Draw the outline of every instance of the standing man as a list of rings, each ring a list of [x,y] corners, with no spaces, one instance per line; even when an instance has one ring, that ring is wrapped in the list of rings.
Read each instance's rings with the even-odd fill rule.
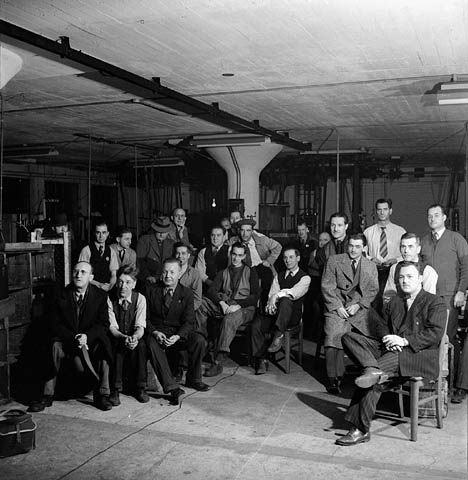
[[[126,227],[121,227],[117,233],[116,242],[110,245],[110,247],[116,254],[118,261],[120,267],[129,265],[133,268],[136,268],[137,259],[135,250],[130,247],[132,240],[132,234],[131,230]]]
[[[51,352],[52,368],[47,377],[41,398],[33,402],[29,410],[33,412],[39,412],[52,405],[55,392],[57,377],[65,357],[71,359],[76,370],[82,374],[87,374],[94,382],[93,399],[95,407],[106,412],[112,408],[109,398],[110,393],[109,380],[109,367],[112,357],[111,345],[108,337],[109,321],[107,298],[106,293],[92,284],[93,276],[92,267],[88,262],[80,261],[74,266],[71,283],[61,292],[53,304],[50,314],[50,325],[47,333],[51,343]]]
[[[392,200],[389,198],[380,198],[375,202],[375,207],[377,219],[377,223],[365,229],[364,234],[366,238],[368,247],[368,256],[377,266],[379,277],[379,293],[382,293],[388,277],[391,266],[396,263],[400,253],[400,240],[402,236],[406,231],[401,227],[392,223],[390,220],[392,213]]]
[[[240,241],[246,248],[246,256],[244,262],[250,267],[255,268],[261,283],[261,303],[264,308],[268,300],[268,293],[273,280],[273,265],[281,253],[282,247],[280,243],[273,239],[257,232],[253,228],[256,222],[252,219],[243,219],[236,224],[238,231],[238,236],[230,239],[228,244],[232,245]]]
[[[259,293],[259,286],[258,277],[255,269],[250,267],[244,263],[246,256],[246,246],[240,242],[233,244],[230,255],[231,265],[218,273],[209,290],[207,296],[210,301],[204,314],[205,318],[213,317],[220,322],[215,351],[215,361],[205,373],[205,376],[209,377],[221,374],[223,370],[223,364],[230,351],[230,345],[239,327],[253,321]]]
[[[186,350],[188,354],[188,369],[186,377],[186,387],[201,391],[208,391],[210,387],[202,382],[202,360],[205,354],[205,340],[201,335],[194,331],[195,321],[192,291],[179,283],[181,272],[181,265],[178,259],[168,258],[163,263],[162,281],[149,285],[146,292],[148,309],[147,326],[145,337],[151,362],[165,392],[171,394],[173,403],[178,403],[178,398],[182,393],[171,372],[168,361],[167,355],[174,356],[176,361],[180,351]]]
[[[325,356],[328,381],[327,392],[332,393],[340,393],[340,386],[344,371],[344,355],[341,340],[344,334],[351,331],[357,331],[364,335],[373,335],[372,320],[369,309],[371,304],[378,292],[378,278],[375,264],[363,256],[363,250],[367,243],[363,234],[350,235],[347,253],[329,257],[322,279],[322,290],[325,306]]]
[[[421,256],[424,262],[432,265],[438,274],[437,289],[436,294],[441,296],[450,312],[447,333],[453,346],[455,386],[459,385],[459,379],[463,373],[463,369],[468,367],[467,365],[459,367],[460,345],[457,338],[458,322],[458,308],[463,305],[468,284],[468,243],[459,233],[446,229],[445,224],[447,218],[444,207],[438,203],[428,207],[428,222],[431,232],[422,238]],[[459,392],[455,391],[453,395],[457,396]]]
[[[187,219],[185,210],[181,208],[175,208],[172,213],[171,218],[172,223],[170,227],[168,237],[176,242],[182,242],[188,245],[191,245],[187,228],[185,224]]]
[[[231,231],[229,234],[229,238],[237,236],[239,232],[238,230],[237,223],[243,219],[244,218],[242,212],[238,210],[235,210],[230,212],[229,217],[231,225]]]
[[[159,279],[161,275],[163,266],[163,261],[167,258],[171,257],[173,253],[174,240],[167,237],[171,228],[171,224],[168,217],[160,216],[151,223],[151,231],[140,238],[137,245],[137,261],[140,272],[139,277],[143,282],[148,282],[152,284],[156,283]]]
[[[405,296],[394,296],[384,307],[384,320],[376,318],[378,325],[378,337],[371,338],[356,332],[346,333],[343,337],[343,345],[348,355],[363,368],[363,373],[355,381],[357,387],[353,396],[345,418],[352,426],[348,433],[336,440],[336,444],[343,446],[350,446],[370,441],[370,426],[383,388],[378,386],[392,377],[403,377],[420,376],[428,380],[435,380],[439,373],[439,356],[438,347],[443,336],[446,319],[446,308],[441,298],[422,290],[422,265],[404,261],[400,263],[399,284]]]
[[[310,234],[309,229],[305,221],[302,220],[297,223],[297,236],[291,244],[299,251],[300,257],[300,261],[299,266],[303,272],[307,272],[307,270],[312,252],[316,249],[318,243],[315,238],[312,238]]]
[[[400,250],[403,261],[407,261],[415,263],[422,263],[419,254],[421,250],[420,239],[415,233],[406,233],[401,237],[400,246]],[[384,302],[388,302],[392,296],[401,293],[398,282],[400,263],[401,262],[391,265],[389,276],[383,293]],[[436,294],[436,288],[438,277],[437,272],[429,265],[424,265],[422,284],[423,289],[429,293]]]
[[[283,259],[286,269],[275,276],[269,294],[266,310],[267,316],[257,316],[253,323],[251,336],[254,361],[255,374],[259,375],[266,373],[266,362],[265,358],[266,352],[274,353],[280,350],[283,344],[284,332],[288,329],[298,324],[302,314],[303,300],[308,290],[310,283],[310,277],[300,269],[300,255],[298,250],[293,247],[286,247],[283,252]],[[266,336],[272,332],[272,340],[268,342]]]
[[[116,273],[119,267],[118,260],[115,251],[110,248],[106,243],[109,233],[108,227],[106,222],[102,221],[95,226],[95,240],[81,250],[78,260],[90,263],[93,268],[93,278],[91,283],[97,287],[107,292],[112,289],[116,282]]]

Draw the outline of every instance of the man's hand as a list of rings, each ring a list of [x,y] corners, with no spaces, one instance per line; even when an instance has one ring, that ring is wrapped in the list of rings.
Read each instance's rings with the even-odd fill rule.
[[[389,259],[382,263],[384,266],[388,266],[389,267],[394,264],[397,263],[397,259],[396,258],[393,258]]]
[[[270,315],[274,315],[276,313],[277,309],[276,305],[277,304],[268,302],[268,303],[265,310],[266,310],[266,313]]]
[[[464,292],[459,291],[455,294],[454,301],[454,307],[457,308],[463,306],[464,300],[465,302],[465,297]]]
[[[157,331],[154,331],[153,334],[155,337],[158,343],[164,345],[167,338],[165,334],[161,332]]]
[[[75,336],[75,338],[77,341],[80,348],[84,346],[87,346],[87,335],[85,334],[79,334]]]
[[[376,264],[376,265],[380,265],[383,263],[377,258],[375,257],[370,260]]]
[[[266,260],[265,259],[262,263],[262,265],[269,268],[270,267],[270,263]]]
[[[336,311],[339,317],[343,319],[348,319],[350,315],[349,314],[347,310],[343,307],[339,307]]]
[[[178,335],[172,335],[172,336],[168,338],[166,337],[164,344],[167,347],[169,347],[176,343],[180,338],[180,336]]]
[[[138,344],[138,339],[134,336],[127,336],[126,340],[125,341],[125,346],[131,350],[132,350],[136,348]]]
[[[157,278],[153,276],[148,276],[150,277],[147,277],[146,281],[151,284],[155,284],[157,282]]]
[[[235,305],[230,305],[226,310],[225,314],[228,314],[233,313],[241,309],[242,307],[239,305],[237,304],[233,304]]]
[[[408,341],[404,338],[397,335],[387,335],[382,338],[382,342],[384,343],[386,349],[390,351],[397,351],[401,352],[404,347],[408,345]]]
[[[98,287],[107,292],[111,290],[112,287],[110,283],[100,283],[100,287]]]
[[[353,304],[346,308],[347,313],[351,316],[355,315],[360,308],[359,304]]]

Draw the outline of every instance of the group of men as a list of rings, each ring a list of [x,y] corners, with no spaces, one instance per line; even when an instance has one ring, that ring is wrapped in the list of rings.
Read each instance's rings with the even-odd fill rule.
[[[186,212],[178,207],[171,217],[158,217],[151,224],[150,231],[138,239],[136,252],[130,248],[131,232],[125,228],[118,233],[115,244],[107,246],[108,229],[105,222],[96,226],[94,242],[82,250],[71,284],[53,312],[51,325],[53,372],[57,372],[64,357],[72,357],[83,373],[90,370],[95,380],[95,405],[104,410],[119,404],[124,358],[128,356],[135,372],[136,398],[146,403],[146,359],[150,362],[164,390],[175,404],[183,392],[178,382],[186,368],[186,386],[205,392],[208,388],[201,376],[211,377],[221,374],[237,330],[244,325],[251,325],[251,353],[255,375],[265,374],[268,368],[267,355],[281,349],[285,331],[299,322],[304,310],[316,321],[322,314],[328,392],[339,395],[344,372],[344,352],[364,370],[356,380],[357,388],[345,418],[353,425],[348,434],[336,440],[338,445],[353,445],[370,440],[370,425],[383,384],[390,378],[420,375],[432,380],[438,376],[438,346],[445,329],[454,347],[456,389],[451,401],[461,403],[468,390],[468,348],[463,349],[461,357],[458,337],[458,308],[464,303],[468,282],[468,244],[462,236],[445,228],[446,216],[443,205],[433,205],[428,208],[428,221],[431,233],[421,238],[391,222],[392,199],[378,199],[375,205],[377,222],[362,233],[348,234],[349,221],[346,214],[338,212],[330,216],[330,233],[322,232],[317,241],[312,238],[305,223],[299,222],[297,238],[284,247],[273,239],[255,230],[255,221],[235,212],[211,229],[208,245],[200,250],[195,259],[186,224]],[[46,383],[42,398],[30,407],[36,412],[51,404],[55,381],[54,375]],[[210,363],[203,373],[201,364],[208,350]],[[141,293],[136,293],[137,280]]]

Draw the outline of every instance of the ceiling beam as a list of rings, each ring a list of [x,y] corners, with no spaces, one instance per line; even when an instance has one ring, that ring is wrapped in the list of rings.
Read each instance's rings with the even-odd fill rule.
[[[55,41],[0,19],[0,34],[54,55],[54,60],[68,64],[68,60],[75,64],[91,68],[97,72],[86,72],[83,76],[104,84],[112,86],[150,100],[157,104],[227,129],[239,132],[246,132],[270,137],[273,142],[301,151],[310,150],[312,145],[290,138],[285,134],[259,126],[258,121],[250,121],[227,112],[220,109],[218,104],[207,104],[177,91],[161,85],[158,78],[150,80],[86,54],[78,50],[71,48],[68,37],[60,37],[60,41]]]

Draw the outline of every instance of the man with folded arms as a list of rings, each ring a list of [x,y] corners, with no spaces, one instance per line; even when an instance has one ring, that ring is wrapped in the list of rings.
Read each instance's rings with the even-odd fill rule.
[[[402,382],[406,377],[420,376],[428,380],[435,380],[439,373],[439,355],[438,348],[444,333],[446,318],[446,308],[442,299],[422,289],[422,266],[404,261],[400,266],[398,282],[404,295],[392,297],[389,303],[384,306],[384,319],[376,319],[378,323],[377,338],[372,338],[353,332],[345,334],[342,339],[344,348],[350,358],[363,367],[363,373],[355,381],[357,386],[345,417],[352,427],[347,434],[336,440],[336,444],[346,447],[370,441],[370,426],[383,388],[381,384],[393,377],[402,377]]]

